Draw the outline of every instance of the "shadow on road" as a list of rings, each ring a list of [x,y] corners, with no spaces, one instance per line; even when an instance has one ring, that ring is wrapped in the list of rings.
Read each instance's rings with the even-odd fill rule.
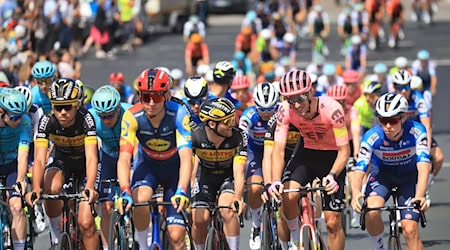
[[[423,243],[424,247],[429,247],[441,245],[448,245],[450,244],[450,240],[448,239],[444,239],[446,240],[423,240]]]

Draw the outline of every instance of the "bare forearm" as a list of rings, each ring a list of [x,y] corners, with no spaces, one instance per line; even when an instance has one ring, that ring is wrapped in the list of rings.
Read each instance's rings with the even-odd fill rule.
[[[362,181],[365,174],[365,172],[360,170],[354,170],[353,175],[353,177],[351,183],[351,187],[352,193],[357,194],[355,193],[361,192],[362,186]]]
[[[87,176],[86,188],[93,189],[95,185],[97,175],[98,165],[98,161],[95,156],[95,158],[93,159],[87,159],[86,166],[86,178]]]
[[[122,158],[124,157],[119,157],[117,168],[117,174],[120,186],[123,187],[129,187],[130,185],[130,172],[131,164],[129,160],[125,159]]]
[[[427,188],[429,175],[431,169],[431,165],[430,163],[420,162],[418,164],[417,162],[418,176],[418,180],[416,188],[416,197],[425,197],[425,193]]]
[[[245,180],[245,166],[241,164],[237,164],[239,165],[234,166],[234,192],[235,192],[234,196],[238,199],[242,199],[243,195]]]
[[[28,152],[19,151],[18,156],[18,164],[17,168],[18,168],[17,174],[17,178],[16,180],[21,182],[25,180],[25,178],[28,168]]]
[[[271,165],[272,155],[272,148],[271,146],[269,150],[269,146],[265,146],[264,149],[264,157],[262,163],[262,170],[264,181],[264,183],[271,183],[272,181]]]
[[[192,168],[193,170],[192,163],[192,150],[187,148],[186,148],[179,150],[180,158],[180,164],[179,177],[178,186],[185,188],[189,186],[191,180]]]
[[[339,175],[344,169],[350,155],[349,144],[348,144],[344,146],[339,146],[338,154],[330,172],[334,172],[337,175]]]

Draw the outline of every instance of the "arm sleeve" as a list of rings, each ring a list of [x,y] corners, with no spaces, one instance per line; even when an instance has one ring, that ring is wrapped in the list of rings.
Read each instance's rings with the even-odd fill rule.
[[[24,151],[28,152],[29,150],[29,146],[31,138],[31,119],[27,116],[29,115],[23,115],[21,124],[22,128],[19,136],[19,140],[18,151]]]
[[[233,160],[233,164],[239,163],[244,164],[245,164],[247,160],[247,156],[248,138],[246,133],[244,133],[240,128],[239,130],[242,138],[239,144],[237,149],[236,154]]]
[[[178,108],[176,119],[176,139],[177,147],[179,150],[186,147],[188,148],[192,148],[192,134],[190,124],[190,117],[185,108],[181,107]]]
[[[85,120],[84,124],[85,130],[85,140],[84,138],[85,145],[92,144],[97,144],[97,138],[96,127],[95,123],[94,118],[91,113],[87,112],[84,118]]]
[[[133,154],[134,144],[135,142],[136,132],[138,128],[138,125],[137,121],[133,115],[128,109],[124,114],[122,119],[121,126],[120,148],[120,152],[127,152],[131,154]]]

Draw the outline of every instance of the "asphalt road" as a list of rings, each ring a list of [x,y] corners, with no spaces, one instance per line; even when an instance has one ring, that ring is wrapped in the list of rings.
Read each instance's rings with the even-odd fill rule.
[[[438,95],[434,98],[433,125],[436,139],[441,146],[446,156],[450,155],[450,117],[447,109],[450,105],[450,100],[445,93],[450,93],[450,87],[444,79],[450,79],[450,51],[447,46],[450,39],[450,20],[446,16],[450,11],[450,0],[441,0],[440,5],[440,11],[436,17],[436,21],[431,27],[421,27],[415,23],[407,22],[405,28],[406,38],[397,50],[392,50],[384,46],[379,51],[368,53],[369,64],[373,65],[377,62],[384,62],[392,65],[396,56],[403,55],[412,61],[417,51],[421,49],[426,49],[430,51],[432,59],[436,61],[438,65],[437,73],[440,80],[438,87]],[[121,51],[116,60],[112,61],[94,59],[93,53],[82,59],[83,67],[82,80],[86,84],[96,88],[107,83],[110,72],[119,71],[124,73],[126,80],[129,84],[144,68],[160,66],[184,69],[184,46],[181,35],[176,34],[160,34],[151,36],[150,41],[130,54]],[[450,240],[448,231],[450,227],[450,220],[446,219],[450,210],[450,197],[447,192],[450,188],[450,161],[447,160],[431,191],[432,199],[432,205],[427,215],[428,225],[425,229],[421,229],[421,235],[426,249],[450,249]],[[211,63],[221,60],[230,60],[234,50],[234,38],[239,29],[243,15],[212,15],[209,20],[210,26],[207,31],[207,41],[210,48]],[[370,242],[365,232],[353,229],[349,233],[346,240],[346,249],[369,249]],[[336,30],[335,25],[328,44],[331,52],[328,61],[342,63],[343,58],[339,54],[336,37]],[[311,57],[308,42],[301,42],[298,57],[298,67],[308,64]],[[240,249],[248,249],[249,228],[250,222],[248,221],[241,234]],[[37,240],[35,244],[36,249],[45,249],[49,247],[47,233],[43,233]],[[327,1],[324,8],[330,11],[332,20],[338,11],[331,3],[335,1]]]

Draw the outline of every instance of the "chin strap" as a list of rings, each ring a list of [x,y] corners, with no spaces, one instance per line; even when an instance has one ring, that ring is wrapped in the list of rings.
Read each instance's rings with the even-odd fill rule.
[[[404,121],[400,120],[401,124],[401,129],[398,133],[393,136],[395,138],[403,132],[403,122]]]
[[[217,130],[218,124],[217,122],[214,128],[209,127],[215,134],[221,137],[226,138],[226,136],[220,134],[220,132],[219,134]]]

